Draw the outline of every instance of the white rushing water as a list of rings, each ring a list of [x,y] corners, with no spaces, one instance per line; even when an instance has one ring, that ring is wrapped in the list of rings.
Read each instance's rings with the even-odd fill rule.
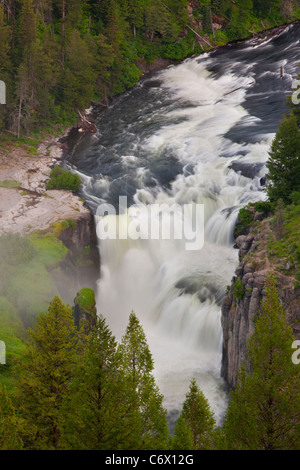
[[[278,41],[274,40],[255,48],[250,41],[246,46],[213,54],[206,54],[165,70],[156,75],[151,87],[145,82],[118,99],[105,113],[99,115],[99,135],[92,137],[88,144],[78,141],[72,157],[73,169],[79,173],[83,182],[83,195],[93,209],[103,202],[115,204],[119,195],[129,195],[130,204],[162,204],[182,206],[186,204],[204,204],[204,247],[195,251],[185,250],[185,240],[100,240],[101,270],[97,295],[97,310],[106,317],[114,335],[120,340],[126,329],[130,313],[133,309],[143,325],[154,360],[157,383],[164,396],[164,403],[170,415],[170,423],[172,428],[183,404],[190,380],[194,377],[208,399],[219,423],[227,407],[227,395],[223,381],[220,376],[222,347],[221,304],[238,262],[238,252],[234,247],[233,232],[239,209],[249,202],[254,202],[266,198],[261,185],[270,146],[284,110],[284,94],[289,92],[297,67],[299,53],[298,26],[287,30]],[[128,219],[126,215],[115,216],[118,224],[124,224]],[[284,64],[285,70],[284,78],[280,77],[280,67]],[[175,215],[176,224],[181,222]]]
[[[167,116],[178,119],[177,124],[163,126],[144,142],[143,147],[155,158],[156,153],[169,149],[185,166],[193,162],[195,174],[178,176],[168,191],[137,190],[134,199],[136,203],[205,204],[205,245],[200,251],[186,251],[183,244],[176,240],[108,240],[100,242],[102,269],[98,288],[99,310],[108,316],[108,320],[114,334],[120,339],[125,330],[130,312],[134,310],[144,327],[155,363],[155,374],[159,387],[165,398],[164,404],[170,412],[180,410],[191,379],[195,378],[207,397],[219,423],[226,407],[227,397],[220,373],[222,340],[220,303],[237,265],[237,251],[233,249],[232,236],[238,209],[248,201],[263,199],[258,177],[253,180],[244,177],[229,168],[232,160],[236,161],[239,150],[245,150],[242,145],[234,145],[223,136],[243,118],[248,117],[248,123],[255,124],[242,106],[246,91],[254,81],[250,76],[243,77],[227,74],[218,79],[213,78],[207,70],[207,61],[189,60],[178,66],[169,68],[160,74],[162,85],[178,102],[179,107]],[[247,144],[248,161],[265,162],[273,135],[266,135],[259,144]],[[135,156],[123,156],[123,162],[133,163]],[[232,152],[232,159],[221,155]]]

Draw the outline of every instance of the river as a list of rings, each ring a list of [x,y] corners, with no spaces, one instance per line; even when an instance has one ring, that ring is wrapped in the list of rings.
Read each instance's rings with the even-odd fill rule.
[[[79,137],[72,149],[68,164],[83,179],[82,194],[94,214],[100,204],[108,203],[118,208],[120,195],[127,196],[129,205],[177,204],[180,208],[187,204],[204,204],[205,240],[202,250],[187,250],[181,240],[99,240],[99,246],[102,266],[98,284],[97,299],[97,311],[106,317],[113,332],[119,341],[125,330],[130,312],[134,310],[143,325],[155,363],[155,377],[162,393],[172,428],[182,406],[191,378],[195,378],[209,401],[219,424],[226,410],[228,395],[220,373],[222,345],[221,304],[238,262],[238,254],[234,246],[233,232],[239,209],[249,202],[265,199],[264,186],[265,167],[271,143],[286,107],[286,97],[292,92],[292,80],[296,79],[299,55],[300,24],[290,25],[279,37],[257,45],[254,39],[192,58],[146,77],[131,90],[116,98],[108,109],[96,114],[97,135]]]

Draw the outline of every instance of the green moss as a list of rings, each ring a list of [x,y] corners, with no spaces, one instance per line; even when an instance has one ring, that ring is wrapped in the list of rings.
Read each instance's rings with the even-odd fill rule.
[[[77,192],[81,184],[81,180],[77,174],[73,174],[70,172],[60,167],[54,167],[50,174],[50,179],[47,183],[46,188],[47,190],[51,190],[55,189],[60,190],[70,190],[74,192]]]
[[[75,305],[78,305],[81,309],[85,311],[89,311],[94,310],[95,304],[95,295],[93,290],[89,288],[84,288],[79,291],[77,296],[75,300]]]
[[[235,282],[233,286],[233,296],[235,300],[242,300],[245,294],[245,290],[243,285],[241,279],[238,278]]]
[[[23,324],[15,307],[5,297],[1,296],[0,299],[0,340],[5,343],[6,351],[6,364],[0,364],[0,383],[6,386],[9,390],[13,389],[14,380],[11,375],[11,369],[14,363],[18,359],[22,359],[25,350],[25,346],[23,340],[25,332]]]
[[[21,183],[17,182],[14,180],[7,179],[7,180],[0,181],[0,187],[9,188],[7,189],[15,188],[19,188],[21,185]]]
[[[250,226],[253,220],[253,216],[251,212],[247,209],[246,208],[242,208],[241,210],[240,208],[238,219],[239,217],[239,221],[248,227]]]
[[[52,268],[64,260],[68,252],[68,250],[62,242],[56,238],[56,233],[49,233],[40,238],[39,234],[34,234],[29,236],[33,247],[34,247],[36,255],[35,254],[35,259],[38,263],[43,265],[48,268]]]

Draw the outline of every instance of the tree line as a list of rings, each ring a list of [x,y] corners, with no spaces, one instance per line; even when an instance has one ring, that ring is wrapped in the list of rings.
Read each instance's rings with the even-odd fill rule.
[[[87,319],[75,326],[72,309],[56,297],[52,301],[47,312],[40,314],[34,327],[28,330],[27,348],[24,358],[15,365],[14,374],[16,379],[14,392],[8,392],[4,385],[0,385],[0,449],[56,450],[61,449],[86,450],[253,450],[300,449],[300,367],[292,362],[293,333],[279,298],[275,277],[270,273],[266,285],[266,296],[255,321],[255,331],[249,341],[247,359],[240,370],[236,389],[232,392],[225,418],[218,427],[208,401],[194,379],[190,383],[173,436],[169,432],[163,398],[153,376],[154,364],[143,328],[134,311],[130,315],[128,324],[121,342],[117,343],[103,316],[99,316],[94,326]]]
[[[267,26],[271,26],[298,16],[297,2],[290,0],[238,0],[234,3],[230,0],[200,0],[192,12],[188,8],[189,0],[0,0],[0,80],[5,81],[7,92],[7,104],[0,107],[0,129],[10,129],[18,135],[32,133],[57,123],[67,125],[75,119],[77,110],[84,110],[93,101],[106,105],[112,97],[133,86],[141,76],[141,61],[147,63],[159,56],[171,59],[182,59],[204,48],[194,39],[206,34],[214,44],[225,43],[231,39],[239,39]],[[225,21],[223,31],[216,31],[213,25],[214,15],[218,15]],[[194,27],[198,32],[196,37],[193,31]],[[192,30],[186,27],[193,24]]]

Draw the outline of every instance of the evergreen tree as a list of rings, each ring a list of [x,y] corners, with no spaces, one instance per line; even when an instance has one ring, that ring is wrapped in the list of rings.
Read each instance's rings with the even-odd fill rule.
[[[253,4],[252,0],[238,0],[238,6],[233,12],[231,19],[227,28],[228,32],[233,38],[238,36],[239,38],[243,38],[249,36],[250,31],[249,30],[251,19],[251,15],[253,8]]]
[[[61,411],[61,419],[62,437],[60,443],[62,448],[82,450],[130,450],[138,448],[141,424],[140,417],[137,407],[137,397],[136,392],[120,367],[121,361],[120,355],[117,351],[117,344],[103,317],[99,317],[96,329],[90,333],[87,343],[87,348],[77,365],[75,375],[70,386]]]
[[[141,325],[134,312],[132,312],[129,318],[129,322],[121,343],[119,350],[122,355],[123,366],[127,376],[131,381],[135,390],[137,391],[139,401],[138,405],[142,418],[142,428],[140,438],[140,449],[165,449],[169,440],[169,433],[167,424],[166,413],[162,403],[163,397],[160,393],[152,373],[154,366],[152,356],[148,346],[145,334]]]
[[[65,54],[64,90],[64,94],[63,98],[65,106],[75,111],[77,109],[81,110],[85,108],[89,105],[91,97],[93,96],[95,88],[96,76],[94,64],[95,64],[95,59],[89,50],[87,42],[80,37],[80,33],[76,30],[73,30],[66,45]],[[80,62],[78,59],[80,56]]]
[[[182,413],[178,419],[174,431],[174,436],[171,441],[171,450],[194,450],[193,434],[191,427],[188,423]]]
[[[11,46],[12,32],[10,27],[6,23],[4,16],[4,10],[1,4],[0,7],[0,80],[4,82],[6,86],[6,106],[0,105],[0,129],[5,126],[7,120],[8,110],[7,106],[11,103],[12,99],[13,90],[12,83],[12,64],[11,59],[9,54]]]
[[[300,190],[300,134],[297,119],[293,112],[289,115],[285,115],[284,119],[280,125],[272,145],[269,159],[267,163],[268,177],[267,193],[271,202],[277,201],[281,198],[285,202],[289,203],[291,192]]]
[[[248,355],[249,363],[243,365],[239,374],[237,386],[231,397],[224,424],[224,428],[229,448],[240,450],[287,450],[300,448],[300,367],[293,364],[291,350],[294,339],[292,327],[288,324],[285,311],[280,301],[275,278],[271,273],[266,281],[266,297],[262,304],[259,314],[255,323],[255,331],[248,343]]]
[[[36,28],[35,16],[33,8],[33,4],[32,0],[22,0],[22,6],[20,14],[18,30],[18,41],[20,50],[22,53],[28,49],[31,44],[36,38],[37,33]]]
[[[71,308],[64,305],[59,297],[55,297],[48,308],[48,312],[40,314],[35,327],[28,330],[27,351],[24,358],[16,370],[17,378],[17,405],[22,411],[24,418],[29,426],[37,427],[37,434],[31,445],[33,449],[57,449],[60,436],[59,423],[59,413],[62,401],[67,392],[69,382],[73,374],[76,354],[76,346],[78,338],[75,327]]]
[[[22,422],[17,416],[11,400],[5,387],[0,384],[0,450],[20,450],[23,448],[23,444],[21,436],[21,430]]]
[[[45,53],[39,40],[34,40],[28,47],[24,54],[23,59],[18,69],[16,97],[18,101],[13,116],[13,128],[16,128],[18,136],[20,136],[22,126],[26,132],[37,122],[40,126],[46,120],[53,119],[55,113],[54,104],[54,100],[51,93],[58,81],[59,76],[59,72],[52,58]]]
[[[181,414],[181,418],[185,420],[192,435],[193,450],[207,450],[212,448],[212,439],[215,423],[215,419],[208,402],[202,391],[201,391],[196,383],[195,379],[193,379],[190,384],[189,390],[186,397]]]

